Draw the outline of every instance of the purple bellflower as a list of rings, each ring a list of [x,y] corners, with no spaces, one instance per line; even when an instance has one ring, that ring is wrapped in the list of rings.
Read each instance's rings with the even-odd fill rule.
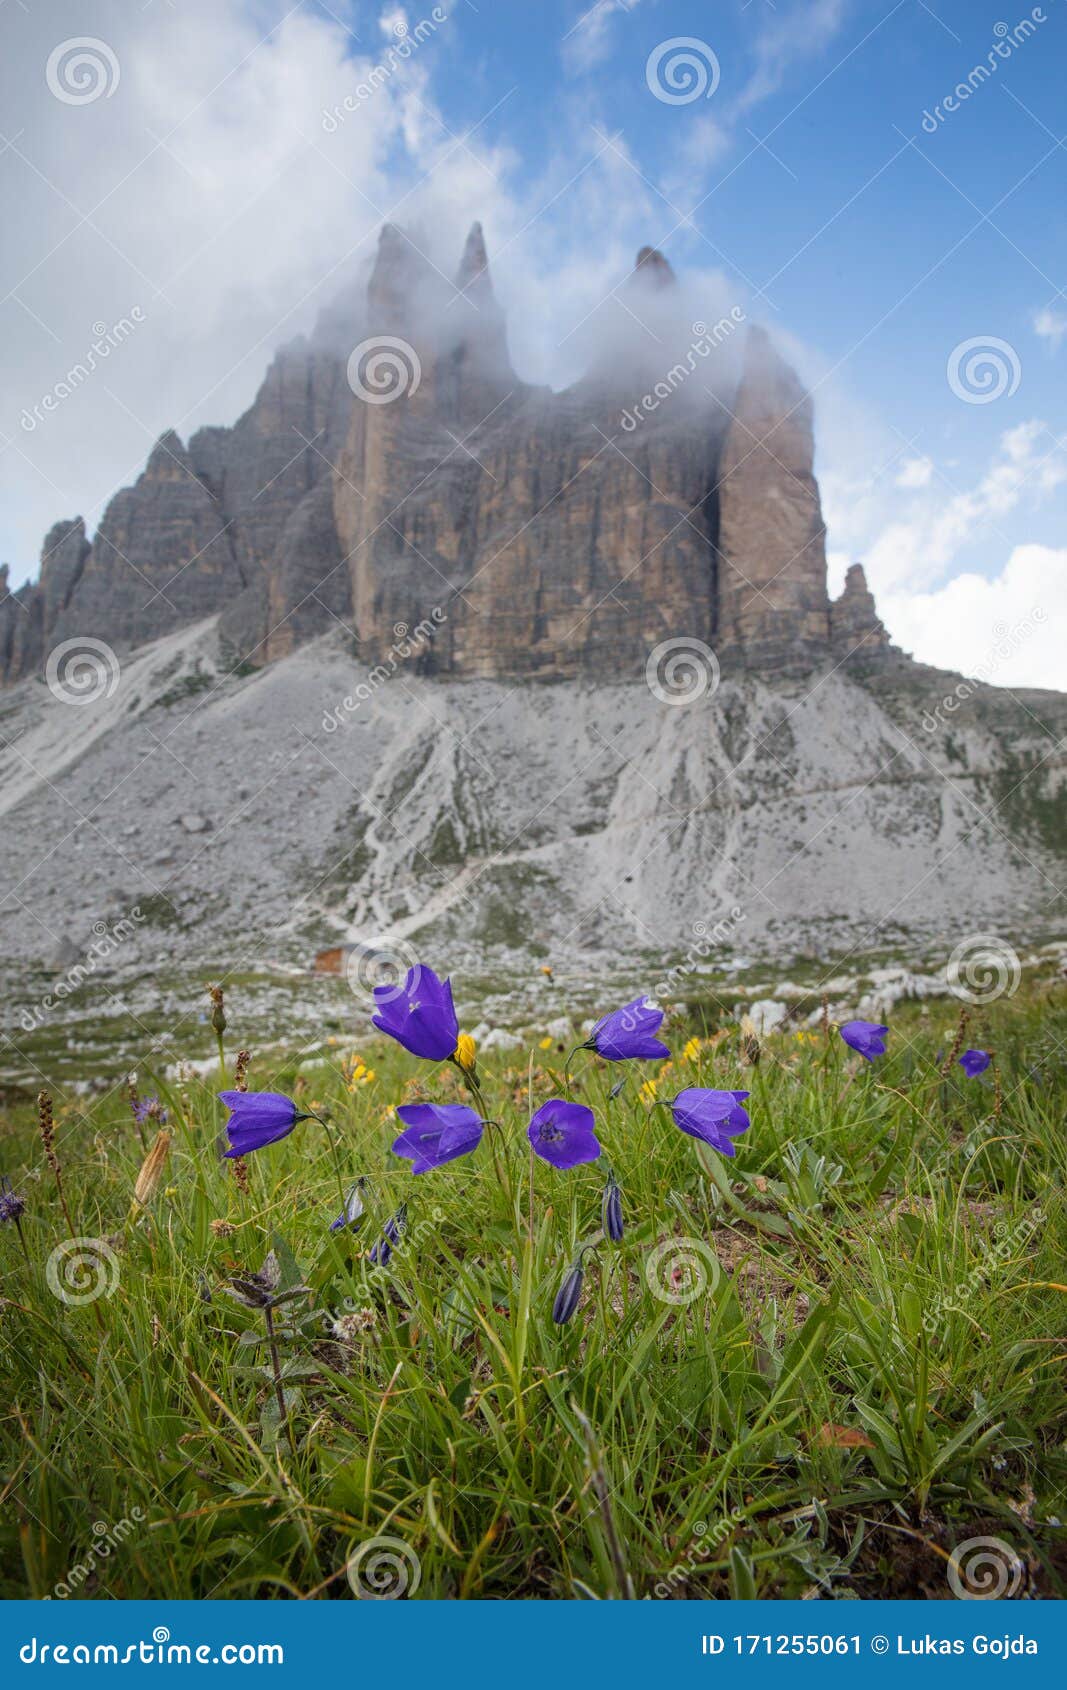
[[[455,1053],[459,1036],[459,1025],[454,1005],[450,980],[441,981],[431,969],[420,965],[409,969],[403,984],[374,987],[376,1013],[372,1018],[373,1025],[399,1043],[413,1055],[433,1061],[447,1061]]]
[[[889,1028],[885,1025],[860,1020],[853,1020],[842,1025],[839,1030],[841,1039],[870,1063],[876,1056],[884,1055]]]
[[[959,1064],[969,1079],[976,1077],[987,1071],[992,1059],[989,1053],[979,1049],[968,1049],[959,1058]]]
[[[670,1055],[669,1048],[655,1036],[664,1018],[664,1012],[642,997],[603,1017],[595,1024],[589,1038],[581,1048],[593,1050],[604,1059],[618,1061],[639,1058],[661,1059]]]
[[[475,1111],[464,1105],[442,1105],[425,1103],[398,1106],[396,1112],[405,1125],[405,1131],[392,1143],[393,1154],[413,1160],[412,1172],[417,1175],[434,1169],[474,1151],[481,1142],[484,1123]]]
[[[693,1088],[687,1088],[679,1093],[668,1105],[676,1125],[685,1133],[701,1140],[723,1155],[733,1157],[736,1151],[732,1140],[748,1130],[751,1120],[742,1105],[749,1092]]]
[[[223,1091],[218,1094],[219,1098],[231,1111],[226,1127],[230,1142],[229,1147],[223,1154],[226,1158],[235,1159],[286,1137],[298,1123],[312,1117],[299,1113],[292,1099],[280,1093]]]
[[[529,1123],[527,1135],[534,1152],[557,1169],[568,1170],[582,1163],[594,1161],[600,1156],[601,1148],[594,1131],[595,1121],[593,1111],[584,1105],[553,1097],[545,1102],[536,1112]]]

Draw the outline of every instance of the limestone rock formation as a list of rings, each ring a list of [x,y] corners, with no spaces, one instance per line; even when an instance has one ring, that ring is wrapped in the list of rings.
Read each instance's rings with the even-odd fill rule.
[[[793,372],[784,364],[761,329],[749,331],[744,369],[719,466],[718,596],[720,640],[724,648],[741,650],[749,668],[793,673],[813,667],[826,653],[829,631],[824,535],[818,487],[813,472],[812,403]]]
[[[860,653],[869,656],[888,651],[890,644],[888,633],[877,615],[874,598],[868,587],[863,564],[855,563],[847,570],[845,586],[840,597],[831,603],[831,635],[835,654],[846,659]]]
[[[541,679],[637,677],[656,643],[677,636],[710,643],[726,670],[793,674],[859,653],[867,663],[888,646],[860,570],[833,607],[829,604],[810,399],[761,329],[749,328],[739,377],[735,351],[704,335],[680,352],[669,337],[679,286],[665,256],[643,246],[623,295],[629,319],[647,317],[653,332],[595,346],[584,374],[563,393],[531,386],[515,376],[481,225],[472,226],[451,284],[400,228],[385,226],[365,300],[341,299],[312,334],[277,351],[251,409],[232,427],[203,427],[184,445],[172,431],[161,437],[137,483],[113,496],[90,546],[80,519],[57,524],[46,539],[39,582],[0,597],[0,681],[39,672],[57,641],[82,635],[133,646],[220,611],[220,643],[227,664],[267,663],[338,623],[351,631],[361,657],[377,661],[405,631],[433,619],[435,635],[423,669],[468,676]]]

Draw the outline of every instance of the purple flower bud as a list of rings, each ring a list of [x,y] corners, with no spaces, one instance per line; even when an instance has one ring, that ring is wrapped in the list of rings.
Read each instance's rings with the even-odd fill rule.
[[[357,1229],[361,1223],[364,1212],[364,1203],[362,1193],[366,1183],[365,1179],[359,1178],[346,1194],[344,1212],[330,1224],[330,1231],[334,1232],[344,1229]]]
[[[615,1243],[621,1241],[624,1231],[623,1217],[620,1188],[613,1173],[609,1173],[602,1199],[602,1226],[605,1236]]]
[[[389,1263],[395,1246],[399,1244],[406,1221],[407,1204],[403,1204],[393,1217],[387,1222],[383,1230],[383,1236],[371,1251],[370,1260],[375,1265],[384,1267]]]
[[[583,1286],[584,1272],[583,1259],[581,1254],[565,1278],[556,1296],[552,1311],[552,1319],[555,1324],[562,1326],[569,1322],[577,1310]]]

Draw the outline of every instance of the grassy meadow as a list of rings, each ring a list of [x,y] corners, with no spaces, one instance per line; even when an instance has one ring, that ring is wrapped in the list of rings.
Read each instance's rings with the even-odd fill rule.
[[[672,1065],[575,1057],[547,1038],[528,1053],[479,1053],[479,1078],[493,1126],[475,1154],[419,1176],[391,1153],[398,1101],[464,1101],[460,1075],[379,1040],[332,1043],[309,1059],[250,1056],[249,1089],[284,1091],[317,1116],[236,1168],[217,1154],[242,1021],[239,993],[228,1000],[225,1070],[173,1081],[139,1070],[140,1097],[158,1096],[170,1138],[156,1143],[160,1120],[135,1121],[125,1087],[55,1105],[55,1172],[42,1145],[36,1103],[16,1097],[4,1110],[1,1167],[26,1209],[0,1226],[2,1409],[2,1594],[7,1597],[663,1599],[953,1597],[966,1544],[992,1538],[995,1574],[1018,1599],[1065,1595],[1065,1291],[1063,1193],[1067,1107],[1067,988],[1048,978],[970,1013],[965,1042],[996,1051],[993,1069],[971,1080],[951,1061],[960,1005],[950,998],[893,1012],[887,1055],[869,1066],[829,1028],[779,1031],[756,1042],[705,1006],[667,1018]],[[747,1090],[752,1124],[730,1162],[681,1132],[658,1102],[688,1085]],[[594,1108],[603,1157],[563,1173],[530,1156],[524,1128],[539,1102],[568,1095]],[[580,1251],[585,1270],[578,1312],[558,1326],[552,1304]],[[623,1238],[602,1236],[602,1196],[609,1165],[622,1191]],[[356,1230],[328,1230],[357,1178],[365,1211]],[[404,1203],[406,1226],[385,1265],[370,1254]],[[273,1250],[276,1275],[265,1310],[254,1279]]]

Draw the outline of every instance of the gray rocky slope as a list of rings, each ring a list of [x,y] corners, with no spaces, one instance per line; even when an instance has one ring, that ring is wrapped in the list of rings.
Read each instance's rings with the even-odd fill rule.
[[[41,957],[67,971],[103,935],[106,971],[129,975],[194,963],[213,970],[308,967],[323,948],[363,940],[446,967],[454,958],[589,965],[620,959],[724,963],[738,955],[831,959],[851,952],[948,951],[970,935],[993,931],[1015,939],[1063,930],[1064,696],[978,687],[956,712],[938,711],[957,679],[903,660],[858,671],[828,662],[805,678],[737,677],[683,707],[657,699],[640,671],[611,683],[518,684],[425,678],[399,658],[393,674],[367,671],[337,635],[322,636],[268,667],[240,676],[224,671],[215,619],[175,632],[126,658],[116,690],[81,706],[61,701],[38,679],[21,682],[2,697],[0,795],[4,843],[0,907],[0,964],[12,980]]]

